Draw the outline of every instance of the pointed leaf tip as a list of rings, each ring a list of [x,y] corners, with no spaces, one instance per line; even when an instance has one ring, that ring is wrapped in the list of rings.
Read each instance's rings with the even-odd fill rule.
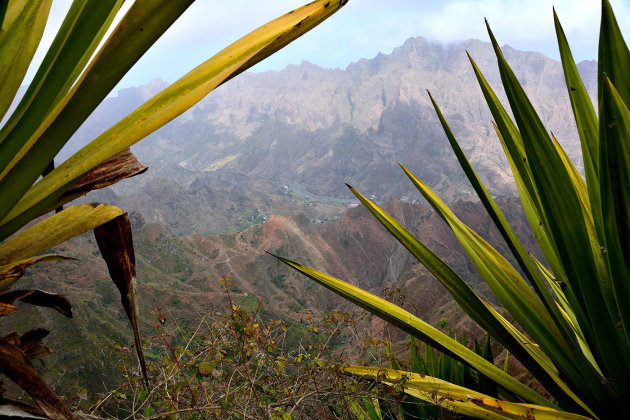
[[[139,314],[136,289],[136,268],[131,227],[127,212],[94,229],[94,235],[100,251],[105,261],[111,278],[120,293],[121,302],[131,324],[134,334],[134,339],[136,346],[136,350],[146,385],[149,384],[147,371],[141,342],[139,326]]]
[[[68,318],[72,318],[72,307],[70,302],[65,296],[34,289],[30,289],[28,290],[16,290],[3,293],[0,297],[0,303],[12,304],[18,300],[32,305],[53,308]]]

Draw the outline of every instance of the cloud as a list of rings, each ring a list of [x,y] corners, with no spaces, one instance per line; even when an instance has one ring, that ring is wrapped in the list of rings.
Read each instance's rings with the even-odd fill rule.
[[[289,64],[295,64],[307,60],[324,67],[343,67],[361,58],[372,58],[380,52],[389,53],[410,37],[421,36],[444,43],[473,38],[489,40],[482,20],[487,17],[499,42],[523,50],[535,50],[557,59],[557,52],[551,6],[555,5],[577,61],[596,58],[600,2],[594,0],[351,0],[342,10],[314,30],[255,67],[254,71],[278,70]],[[197,0],[140,61],[122,83],[126,86],[146,83],[154,78],[162,78],[171,82],[230,43],[264,23],[303,4],[308,0],[232,0],[219,3],[209,0]],[[44,45],[49,44],[71,2],[70,0],[54,0],[50,20],[44,36]],[[626,38],[630,40],[630,0],[610,0]],[[124,7],[128,8],[133,1],[127,0]],[[43,52],[38,52],[37,60],[43,58]]]
[[[554,4],[569,40],[583,58],[595,58],[599,26],[600,2],[592,0],[530,0],[526,2],[511,0],[486,0],[474,1],[454,0],[444,3],[444,7],[420,18],[427,37],[447,42],[471,37],[487,39],[484,26],[478,23],[484,16],[488,19],[495,34],[501,43],[506,43],[520,49],[537,50],[547,53],[555,49],[555,35],[552,13]],[[630,31],[630,9],[628,1],[616,1],[613,6],[622,26]]]
[[[445,43],[472,38],[488,40],[483,18],[487,18],[500,43],[524,50],[536,50],[557,58],[552,9],[554,4],[577,59],[592,59],[596,57],[601,2],[593,0],[449,0],[442,1],[432,0],[423,1],[407,0],[388,1],[380,0],[363,0],[361,8],[356,8],[355,15],[370,23],[363,26],[355,24],[357,31],[354,36],[358,45],[382,46],[386,42],[390,43],[390,48],[399,45],[408,37],[421,36]],[[630,3],[626,0],[613,1],[612,5],[624,33],[630,39]],[[350,19],[352,1],[340,19]]]

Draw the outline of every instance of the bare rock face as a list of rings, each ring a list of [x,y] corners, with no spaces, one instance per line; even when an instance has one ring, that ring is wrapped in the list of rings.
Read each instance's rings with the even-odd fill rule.
[[[385,198],[417,195],[397,167],[396,161],[404,163],[448,201],[467,197],[471,190],[459,169],[430,103],[426,90],[433,94],[469,158],[495,195],[514,195],[511,173],[491,124],[491,118],[465,52],[469,52],[506,105],[494,56],[490,44],[472,39],[444,47],[422,38],[411,38],[388,55],[382,54],[350,64],[346,69],[325,69],[306,62],[288,67],[280,72],[246,73],[216,90],[192,109],[136,146],[134,151],[145,163],[169,162],[194,171],[234,170],[250,176],[263,176],[280,183],[295,181],[314,194],[341,197],[349,196],[342,183],[349,182],[365,193]],[[547,126],[565,146],[570,157],[581,167],[580,152],[560,63],[538,53],[518,51],[504,45],[503,51]],[[109,121],[114,122],[122,116],[121,111],[130,110],[164,85],[155,81],[147,86],[122,90],[117,97],[108,99],[84,126],[73,142],[77,144],[95,134]],[[594,61],[579,64],[588,88],[594,93],[596,85]]]

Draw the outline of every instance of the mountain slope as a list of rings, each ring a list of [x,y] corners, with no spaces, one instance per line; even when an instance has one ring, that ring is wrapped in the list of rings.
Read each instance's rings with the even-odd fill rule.
[[[247,73],[219,88],[192,109],[133,148],[140,159],[149,164],[168,162],[196,171],[232,170],[253,177],[262,177],[281,184],[292,182],[315,194],[348,198],[343,182],[350,182],[362,191],[386,199],[390,197],[417,196],[396,166],[400,160],[449,201],[469,196],[470,188],[457,165],[426,94],[427,89],[432,92],[469,157],[495,195],[514,195],[510,171],[490,123],[491,119],[465,53],[469,51],[492,85],[500,86],[498,73],[490,44],[474,40],[443,46],[421,38],[411,38],[388,55],[380,54],[372,59],[362,59],[343,70],[321,68],[306,62],[279,72]],[[570,157],[581,167],[579,146],[571,115],[560,63],[537,53],[517,51],[505,45],[504,52],[547,126],[565,146]],[[73,140],[74,148],[99,132],[163,86],[164,82],[154,81],[151,85],[121,90],[118,97],[110,98],[88,121]],[[593,93],[596,84],[594,62],[584,62],[579,64],[587,86]]]
[[[156,320],[152,312],[156,307],[184,325],[195,324],[205,312],[215,313],[228,305],[218,279],[229,274],[235,304],[253,311],[262,300],[260,311],[263,317],[281,318],[289,322],[292,343],[308,338],[308,331],[299,324],[300,314],[306,309],[318,316],[333,310],[350,310],[352,306],[325,289],[295,272],[265,253],[270,251],[315,267],[380,295],[385,288],[398,289],[406,296],[407,308],[435,326],[445,317],[449,328],[466,328],[473,336],[480,331],[453,303],[439,282],[381,227],[365,209],[359,207],[346,210],[337,222],[314,223],[302,213],[288,213],[272,216],[262,224],[252,226],[242,232],[174,237],[161,225],[148,221],[138,213],[131,214],[138,273],[138,290],[143,334],[153,334]],[[114,357],[110,355],[116,345],[126,346],[133,338],[114,286],[108,276],[92,235],[82,235],[52,250],[79,260],[40,265],[30,270],[20,282],[20,288],[38,288],[64,294],[73,302],[75,318],[67,319],[50,310],[21,305],[24,310],[6,319],[1,334],[16,330],[21,333],[30,328],[43,327],[53,332],[45,341],[56,353],[46,357],[43,371],[48,381],[63,393],[74,392],[77,384],[95,391],[118,382]],[[414,232],[451,265],[483,296],[490,301],[494,300],[452,234],[435,212],[422,205],[391,200],[383,207]],[[480,204],[460,201],[453,207],[463,220],[502,251],[507,249]],[[529,250],[536,249],[519,203],[515,198],[499,201]]]

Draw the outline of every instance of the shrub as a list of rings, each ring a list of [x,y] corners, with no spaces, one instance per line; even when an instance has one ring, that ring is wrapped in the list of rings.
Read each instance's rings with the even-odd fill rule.
[[[145,388],[142,377],[130,362],[131,347],[118,347],[114,351],[120,358],[120,368],[125,380],[120,386],[91,401],[85,393],[78,392],[73,399],[74,410],[110,417],[121,418],[135,417],[196,419],[200,418],[231,419],[257,418],[261,419],[362,418],[357,414],[366,410],[364,398],[372,408],[380,406],[376,398],[384,395],[342,372],[345,361],[343,357],[331,355],[330,339],[286,348],[291,326],[283,321],[260,317],[261,299],[251,311],[238,306],[232,290],[234,286],[225,276],[221,281],[225,289],[225,310],[206,312],[194,328],[186,329],[165,310],[154,309],[154,332],[147,340],[148,370],[150,374],[149,388]],[[322,328],[322,336],[339,331],[340,319]],[[316,324],[309,316],[303,325],[314,329]]]

